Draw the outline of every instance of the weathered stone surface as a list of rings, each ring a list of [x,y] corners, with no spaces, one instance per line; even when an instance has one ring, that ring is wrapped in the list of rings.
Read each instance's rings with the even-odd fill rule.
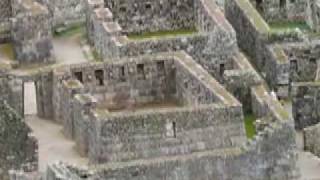
[[[317,124],[320,120],[319,116],[320,108],[319,104],[320,100],[319,101],[320,95],[319,97],[320,84],[317,82],[303,82],[299,83],[294,83],[292,86],[293,108],[293,114],[295,121],[295,125],[297,129],[302,129]]]
[[[309,151],[315,155],[319,157],[320,157],[320,142],[319,138],[320,134],[320,124],[316,124],[316,125],[308,127],[303,130],[304,132],[304,146],[305,150]]]
[[[37,153],[37,142],[35,138],[31,135],[31,131],[20,116],[13,109],[9,107],[7,103],[2,100],[0,102],[0,165],[0,175],[1,179],[8,179],[8,170],[15,169],[22,169],[25,171],[33,171],[37,169],[38,160]]]

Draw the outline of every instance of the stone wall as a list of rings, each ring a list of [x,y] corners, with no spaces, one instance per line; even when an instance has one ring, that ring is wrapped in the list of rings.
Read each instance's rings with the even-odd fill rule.
[[[306,13],[307,16],[306,21],[308,24],[315,32],[319,32],[320,30],[320,19],[319,15],[320,11],[320,5],[318,0],[307,0],[307,4]]]
[[[10,37],[10,28],[11,30],[10,21],[11,16],[12,18],[11,0],[2,0],[0,3],[0,13],[1,11],[0,18],[0,43],[9,41]]]
[[[52,23],[53,27],[65,26],[69,26],[74,24],[77,23],[84,22],[85,20],[85,7],[84,0],[40,0],[44,3],[43,4],[47,6],[50,14],[50,16],[52,19]]]
[[[320,84],[317,82],[303,82],[299,83],[294,83],[292,86],[293,111],[293,115],[295,120],[295,124],[297,129],[302,129],[316,124],[319,123],[319,111],[320,113],[319,107],[320,107],[318,103],[320,102],[319,97],[320,99],[319,92],[320,88]]]
[[[319,139],[320,133],[320,124],[316,124],[316,125],[308,127],[303,130],[304,132],[304,148],[305,150],[310,152],[319,157],[320,157],[320,143]]]
[[[268,106],[266,114],[272,114],[272,118],[274,123],[270,124],[251,141],[242,148],[231,148],[211,151],[195,152],[190,154],[168,157],[154,158],[146,160],[138,160],[122,163],[116,163],[106,164],[85,169],[81,169],[61,163],[57,163],[50,165],[47,174],[50,180],[56,180],[58,176],[60,179],[65,180],[72,178],[78,180],[86,178],[91,180],[96,179],[115,179],[119,180],[130,179],[156,179],[180,180],[191,179],[225,179],[248,180],[293,180],[298,179],[298,173],[296,167],[296,163],[295,140],[293,124],[287,115],[281,112],[283,110],[278,102],[273,100],[267,95],[262,98],[262,103]],[[265,90],[258,88],[257,91],[264,94]]]
[[[0,84],[1,98],[7,101],[8,103],[18,114],[23,115],[24,110],[23,109],[23,83],[22,79],[17,78],[14,76],[9,76],[5,75],[0,77]]]
[[[121,1],[113,0],[105,0],[105,6],[108,7],[113,14],[115,19],[127,33],[155,32],[156,31],[163,30],[186,29],[195,28],[195,14],[196,12],[194,6],[196,0],[183,0],[179,1],[173,0],[165,0],[161,1],[155,0],[144,0],[146,1],[134,0]]]
[[[273,0],[261,1],[259,4],[259,1],[255,0],[250,0],[253,5],[254,5],[264,18],[265,20],[269,22],[276,21],[296,21],[296,20],[300,21],[304,21],[306,18],[306,6],[307,4],[305,0],[297,0],[293,1],[289,0]]]
[[[193,58],[218,79],[222,78],[219,72],[222,66],[226,69],[231,68],[231,57],[237,50],[235,33],[233,29],[227,21],[217,5],[213,2],[208,0],[198,0],[195,6],[197,10],[196,18],[196,25],[198,29],[198,32],[188,35],[150,39],[137,40],[129,39],[125,36],[119,36],[127,29],[113,23],[112,27],[119,27],[117,28],[111,28],[110,21],[112,14],[107,10],[103,10],[99,9],[100,5],[94,4],[89,5],[92,9],[88,16],[89,21],[88,25],[88,30],[90,42],[95,42],[94,46],[97,52],[105,59],[116,57],[137,56],[145,54],[152,54],[162,52],[166,52],[183,50],[190,54]],[[95,9],[92,7],[98,7]]]
[[[0,18],[0,23],[4,21],[8,21],[8,19],[12,17],[11,1],[12,0],[2,0],[0,3],[0,13],[1,11]]]
[[[237,36],[239,47],[249,56],[251,61],[259,71],[263,73],[267,81],[273,89],[277,92],[278,96],[283,98],[287,98],[289,94],[289,86],[290,64],[287,56],[280,45],[274,44],[269,46],[269,41],[270,29],[268,25],[248,0],[231,0],[226,2],[226,16],[237,32]]]
[[[8,170],[15,169],[22,169],[25,171],[33,171],[37,170],[38,164],[37,148],[38,148],[37,142],[35,138],[31,135],[31,131],[20,116],[11,108],[9,106],[5,101],[1,100],[0,103],[0,126],[2,127],[0,131],[0,177],[5,180],[9,178],[8,175]]]
[[[286,51],[285,52],[289,58],[290,64],[290,78],[291,82],[310,82],[315,80],[317,76],[317,72],[320,53],[319,42],[317,41],[309,41],[311,42],[292,43],[284,44],[282,48]]]
[[[89,150],[89,159],[96,164],[109,161],[123,161],[135,159],[160,156],[164,154],[172,155],[191,152],[239,145],[244,139],[244,133],[241,106],[230,96],[226,93],[222,93],[224,89],[215,81],[210,79],[210,75],[194,62],[191,57],[181,53],[176,53],[141,57],[88,65],[70,66],[70,74],[78,81],[70,80],[63,81],[64,91],[61,102],[65,132],[76,140],[80,152],[85,155]],[[132,102],[133,109],[137,102],[170,102],[174,100],[179,102],[177,107],[137,111],[126,108]],[[123,100],[124,95],[116,95],[121,87],[132,93],[120,112],[107,111],[110,109],[99,105],[107,102],[118,103]],[[107,72],[104,77],[104,85],[97,83],[95,73],[98,69]],[[88,92],[98,98],[91,97],[85,94],[73,95],[81,92]],[[211,105],[223,101],[230,103],[226,106],[222,105]],[[142,64],[145,69],[143,78],[139,68]],[[83,88],[79,88],[79,81],[83,82]],[[89,111],[90,107],[97,107],[97,110]],[[121,67],[125,67],[123,76],[121,72]],[[211,142],[214,137],[219,137],[215,141]],[[216,115],[208,117],[208,113]],[[193,120],[202,121],[200,124]],[[169,119],[176,119],[170,123]],[[115,145],[110,147],[110,143]],[[145,150],[149,149],[148,154]],[[81,71],[81,77],[78,76]],[[205,129],[200,132],[201,128]]]
[[[54,61],[53,54],[53,48],[51,40],[51,26],[48,9],[44,6],[32,0],[28,0],[24,1],[15,0],[13,4],[13,9],[14,15],[12,31],[12,40],[14,49],[15,57],[20,64],[43,63],[50,63]]]
[[[239,47],[248,55],[252,58],[254,64],[259,70],[263,70],[264,64],[264,53],[266,50],[266,44],[268,36],[270,29],[268,25],[259,14],[248,0],[230,0],[226,1],[226,5],[225,12],[227,18],[232,25],[235,30],[237,34],[237,38]]]

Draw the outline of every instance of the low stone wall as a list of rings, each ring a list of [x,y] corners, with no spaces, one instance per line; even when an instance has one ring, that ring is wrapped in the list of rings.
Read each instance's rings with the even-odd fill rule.
[[[320,124],[316,124],[316,125],[308,127],[303,130],[304,134],[304,148],[305,150],[310,152],[319,157],[320,157],[320,142],[319,138],[320,134]]]
[[[22,169],[27,172],[33,171],[37,170],[38,164],[38,159],[37,150],[38,146],[35,137],[31,136],[31,131],[20,116],[11,108],[9,106],[5,101],[1,100],[0,103],[0,125],[2,128],[0,132],[0,175],[1,179],[5,180],[9,179],[8,174],[8,170],[15,169]]]
[[[312,126],[320,122],[320,116],[319,111],[320,113],[320,107],[318,103],[320,102],[320,91],[319,93],[320,87],[320,83],[316,82],[302,82],[300,83],[294,83],[292,86],[292,94],[293,106],[292,108],[293,114],[295,121],[295,125],[297,129],[303,129],[309,126]]]

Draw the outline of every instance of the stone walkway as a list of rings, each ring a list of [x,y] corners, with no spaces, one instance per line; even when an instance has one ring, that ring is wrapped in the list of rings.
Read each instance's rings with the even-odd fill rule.
[[[66,37],[62,37],[54,38],[53,41],[54,50],[57,62],[57,63],[66,64],[74,64],[86,62],[88,61],[84,54],[80,44],[81,38],[81,34],[77,34],[70,36]]]
[[[39,171],[44,172],[46,168],[48,163],[52,163],[58,161],[62,161],[67,162],[71,164],[75,164],[79,166],[86,165],[88,164],[88,159],[80,156],[78,152],[75,149],[75,144],[72,140],[68,140],[62,133],[62,126],[48,120],[41,119],[36,116],[27,115],[25,119],[30,128],[33,130],[33,133],[38,140],[39,148]]]
[[[297,132],[296,136],[296,140],[298,149],[298,160],[297,164],[300,169],[301,177],[301,179],[299,180],[320,180],[320,159],[309,152],[306,152],[302,149],[304,149],[303,135],[302,132]],[[285,107],[291,116],[292,116],[292,106],[291,102],[287,102],[285,106]]]

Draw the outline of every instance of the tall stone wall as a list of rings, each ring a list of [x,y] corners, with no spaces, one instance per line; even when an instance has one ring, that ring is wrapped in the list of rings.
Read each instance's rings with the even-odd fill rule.
[[[303,82],[299,83],[294,83],[292,86],[292,92],[293,106],[292,108],[293,114],[295,121],[295,125],[297,129],[303,129],[309,126],[312,126],[320,122],[319,112],[320,112],[319,108],[320,96],[319,92],[320,88],[320,84],[317,82]]]
[[[8,170],[15,169],[22,169],[28,172],[37,170],[38,164],[37,148],[38,148],[37,142],[35,138],[31,135],[31,131],[20,116],[11,108],[9,106],[5,101],[1,100],[0,103],[0,126],[2,127],[0,131],[0,177],[5,180],[9,178],[8,175]]]
[[[265,78],[271,86],[277,93],[280,97],[287,98],[289,94],[289,86],[290,64],[287,56],[280,45],[269,45],[269,41],[270,29],[268,25],[248,0],[231,0],[226,2],[226,16],[235,29],[237,33],[237,37],[239,46],[250,58],[253,64],[261,71],[265,74]]]
[[[194,0],[183,0],[179,1],[173,0],[165,0],[161,1],[155,0],[144,0],[146,1],[134,0],[121,1],[113,0],[106,0],[105,3],[106,7],[108,7],[125,32],[131,33],[152,32],[162,30],[187,29],[191,28],[195,28],[195,17]]]
[[[255,61],[254,63],[259,70],[263,69],[264,62],[264,53],[266,49],[266,43],[268,35],[270,29],[268,25],[259,14],[248,0],[230,0],[226,1],[226,5],[225,12],[227,18],[232,25],[235,30],[237,34],[237,38],[239,47],[243,50]]]
[[[15,15],[13,20],[12,33],[12,40],[14,49],[15,57],[19,62],[21,64],[44,63],[50,63],[54,61],[53,54],[53,48],[51,40],[51,27],[49,14],[48,9],[44,6],[32,0],[28,0],[24,1],[14,0],[13,7],[13,11]]]
[[[23,99],[23,83],[22,79],[18,78],[14,76],[9,76],[5,75],[0,78],[1,100],[2,99],[6,100],[11,107],[19,114],[22,116],[24,111],[23,108],[24,108],[23,105],[24,100]]]
[[[0,23],[4,21],[8,21],[8,19],[12,17],[11,1],[12,0],[2,0],[0,3],[0,13],[1,11],[0,18]]]

